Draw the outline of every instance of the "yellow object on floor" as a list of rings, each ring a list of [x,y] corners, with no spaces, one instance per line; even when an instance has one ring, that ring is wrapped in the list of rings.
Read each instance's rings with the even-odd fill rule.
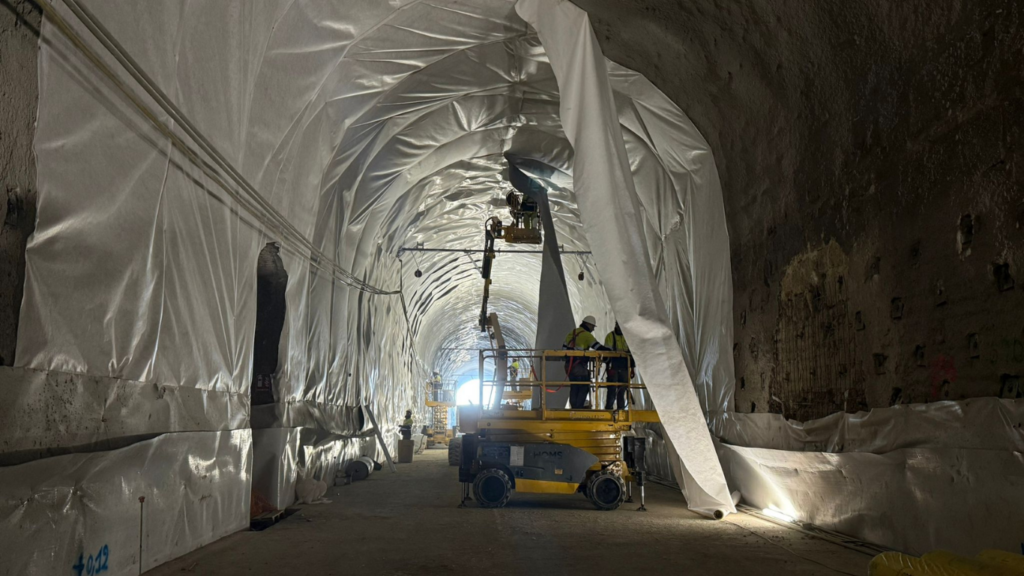
[[[973,558],[963,557],[944,551],[931,552],[919,558],[896,552],[886,552],[875,557],[869,565],[869,576],[1024,576],[1024,556],[997,550],[985,550]]]

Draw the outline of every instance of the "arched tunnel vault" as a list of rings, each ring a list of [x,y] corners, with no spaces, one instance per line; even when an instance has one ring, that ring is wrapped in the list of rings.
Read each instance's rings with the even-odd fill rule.
[[[665,433],[646,428],[658,470],[692,488],[694,478],[672,458],[672,439],[706,439],[703,476],[726,474],[748,504],[909,552],[1020,547],[1019,433],[1022,364],[1021,203],[1023,5],[1006,0],[937,3],[926,0],[839,2],[673,0],[337,0],[107,2],[92,0],[8,0],[0,15],[48,7],[38,38],[0,20],[0,47],[30,38],[29,57],[4,51],[0,76],[12,80],[0,123],[0,149],[16,160],[7,174],[28,194],[11,193],[6,225],[23,225],[18,199],[37,198],[27,250],[13,367],[0,366],[0,492],[24,495],[0,504],[0,539],[26,552],[6,561],[17,573],[57,573],[111,533],[110,550],[136,550],[137,535],[107,530],[137,522],[136,497],[144,494],[148,535],[143,566],[116,567],[132,574],[247,526],[254,494],[281,510],[294,503],[298,478],[330,479],[339,465],[360,454],[383,457],[367,428],[374,416],[389,443],[406,407],[423,412],[423,383],[434,368],[465,381],[475,378],[481,284],[478,253],[408,251],[414,247],[480,250],[486,218],[503,214],[509,162],[545,188],[561,247],[593,255],[562,259],[573,316],[597,315],[600,337],[619,313],[640,336],[641,373],[662,413]],[[248,395],[256,355],[257,261],[267,243],[280,244],[286,303],[270,403],[254,406]],[[490,309],[499,313],[509,346],[530,348],[537,339],[541,256],[502,254],[495,263]],[[572,4],[586,10],[594,26],[563,26]],[[685,420],[664,407],[688,402],[691,379],[698,401]],[[10,363],[11,326],[0,326],[3,365]],[[548,18],[523,21],[523,6],[548,10]],[[606,131],[588,142],[580,118]],[[948,482],[949,469],[962,471],[965,482]],[[919,530],[920,518],[947,529]],[[721,481],[716,506],[730,500]],[[706,425],[724,442],[712,448]],[[683,459],[696,448],[676,442]]]
[[[620,243],[568,262],[567,294],[573,320],[593,314],[602,333],[613,327],[612,296],[625,328],[656,342],[650,357],[672,357],[643,367],[650,390],[662,386],[664,427],[681,439],[689,505],[705,514],[734,509],[700,409],[720,415],[731,407],[732,375],[728,241],[714,161],[704,140],[677,107],[643,77],[604,59],[593,47],[589,27],[564,27],[585,32],[580,76],[597,82],[598,103],[577,106],[601,111],[589,125],[600,128],[611,148],[582,153],[592,145],[562,123],[576,104],[560,100],[560,83],[578,82],[553,60],[534,29],[519,16],[515,0],[159,3],[152,5],[69,0],[56,5],[44,23],[35,149],[39,167],[38,223],[26,252],[26,281],[15,363],[30,374],[15,397],[27,408],[7,425],[25,446],[67,449],[115,440],[159,452],[162,464],[189,472],[131,479],[121,490],[134,494],[161,484],[159,518],[182,515],[205,522],[188,530],[205,543],[237,527],[253,493],[282,510],[295,501],[298,478],[328,480],[347,458],[381,449],[367,429],[374,421],[389,443],[407,407],[424,417],[423,387],[432,369],[455,377],[474,361],[482,287],[476,254],[404,251],[407,247],[480,250],[486,218],[502,213],[510,162],[545,189],[558,245],[580,253],[616,234]],[[268,242],[278,243],[285,276],[285,312],[271,403],[250,404],[259,252]],[[495,262],[489,309],[499,315],[509,347],[532,348],[537,335],[542,258],[538,255],[500,254]],[[194,480],[210,493],[219,516],[211,521],[173,485]],[[70,406],[56,438],[37,407]],[[616,170],[602,181],[574,167],[587,162]],[[66,388],[50,387],[46,374],[66,375]],[[171,533],[152,540],[177,543]]]
[[[373,406],[382,422],[394,423],[406,407],[421,408],[422,383],[434,368],[450,375],[474,359],[465,349],[479,345],[477,319],[482,291],[478,254],[400,252],[406,247],[480,250],[485,219],[503,212],[509,159],[547,190],[559,244],[567,251],[589,251],[586,232],[613,224],[581,219],[573,179],[574,150],[562,130],[558,83],[537,33],[518,16],[513,0],[445,1],[438,2],[235,5],[164,4],[157,10],[97,2],[89,8],[250,186],[316,248],[373,290],[352,287],[355,280],[324,273],[315,257],[221,188],[207,172],[156,143],[165,140],[112,85],[92,79],[97,73],[60,34],[42,52],[45,85],[62,87],[43,91],[36,152],[47,170],[40,189],[90,191],[75,198],[43,193],[39,231],[29,249],[30,271],[17,359],[22,366],[194,389],[229,403],[251,369],[255,253],[268,241],[280,242],[287,277],[287,308],[272,405],[253,412],[258,425],[313,426],[340,433],[354,429],[357,405]],[[705,142],[674,105],[642,77],[609,61],[609,78],[642,219],[635,235],[643,242],[706,409],[720,413],[730,406],[732,382],[728,312],[728,263],[720,258],[700,260],[694,245],[727,246],[715,168]],[[490,308],[499,314],[510,346],[531,348],[535,340],[541,256],[502,254],[496,259]],[[615,323],[600,274],[591,256],[563,259],[574,318],[593,313],[602,331]],[[77,235],[100,265],[82,268],[52,242],[58,228],[62,239]],[[83,286],[123,286],[119,291],[82,289],[69,299],[45,290],[59,276]],[[125,159],[119,168],[88,170],[112,155]],[[104,339],[85,337],[92,326],[105,326]],[[134,250],[124,250],[123,237],[140,239]],[[107,198],[100,214],[88,195]],[[694,290],[714,295],[705,303]]]

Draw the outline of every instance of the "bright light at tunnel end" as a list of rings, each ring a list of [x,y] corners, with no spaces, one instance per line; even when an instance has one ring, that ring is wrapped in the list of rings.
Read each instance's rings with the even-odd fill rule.
[[[480,405],[480,381],[477,379],[471,379],[459,385],[456,395],[456,404],[461,406],[472,405]],[[490,404],[491,398],[493,394],[492,390],[488,388],[485,392],[484,404]]]

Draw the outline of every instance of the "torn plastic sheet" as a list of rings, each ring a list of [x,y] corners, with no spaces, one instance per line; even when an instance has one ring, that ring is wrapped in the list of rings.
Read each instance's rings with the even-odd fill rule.
[[[616,317],[629,342],[669,440],[674,437],[680,441],[681,476],[689,508],[708,515],[735,511],[678,339],[669,324],[666,306],[652,267],[649,247],[637,233],[642,222],[629,160],[623,142],[605,62],[585,12],[565,1],[520,0],[516,5],[520,15],[537,30],[559,82],[562,125],[575,150],[574,183],[585,230]]]
[[[543,261],[539,288],[536,338],[534,348],[541,350],[559,350],[565,340],[565,336],[576,327],[568,295],[566,279],[560,256],[557,235],[551,214],[546,189],[534,195],[540,209],[544,235],[543,242]],[[564,408],[569,400],[569,388],[562,386],[554,389],[534,388],[532,392],[533,406],[541,406],[541,394],[545,394],[546,405],[555,408]],[[546,361],[540,360],[546,366],[535,366],[534,369],[540,374],[549,374],[548,380],[567,381],[569,376],[565,373],[564,363],[559,360]]]
[[[985,548],[996,548],[1017,552],[1024,539],[1024,497],[1024,453],[1007,451],[946,448],[917,448],[896,450],[885,454],[796,452],[720,445],[720,454],[732,487],[741,491],[744,502],[760,509],[773,508],[797,520],[858,537],[863,540],[915,554],[941,549],[972,556]]]
[[[250,495],[251,441],[250,430],[212,432],[187,432],[167,434],[113,451],[60,456],[20,465],[0,468],[0,540],[4,552],[0,574],[75,574],[75,566],[100,563],[109,575],[135,575],[248,526]],[[142,571],[139,566],[140,537],[140,513],[142,524]]]

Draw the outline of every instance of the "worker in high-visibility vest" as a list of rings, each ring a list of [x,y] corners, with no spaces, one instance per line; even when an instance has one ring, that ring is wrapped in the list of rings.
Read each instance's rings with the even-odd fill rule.
[[[514,359],[510,367],[510,379],[513,384],[518,384],[518,376],[520,368],[520,363],[518,358]]]
[[[414,422],[412,415],[412,410],[407,410],[405,414],[405,418],[399,428],[403,440],[410,440],[412,435],[412,427]]]
[[[443,387],[441,376],[440,372],[434,371],[432,377],[431,384],[432,400],[439,402],[442,400],[441,395],[441,391]]]
[[[612,358],[607,360],[607,383],[627,383],[623,386],[609,386],[606,393],[605,410],[624,410],[626,406],[626,393],[632,376],[630,362],[631,358]],[[606,335],[605,346],[615,352],[631,352],[618,323],[616,322],[614,329]]]
[[[584,408],[589,394],[591,381],[591,373],[588,360],[582,357],[567,357],[565,362],[567,378],[571,382],[578,382],[582,384],[570,384],[570,407],[574,409],[580,409]],[[583,351],[592,349],[603,350],[609,350],[599,343],[592,333],[596,326],[595,317],[587,315],[583,320],[581,324],[566,336],[562,349]]]

